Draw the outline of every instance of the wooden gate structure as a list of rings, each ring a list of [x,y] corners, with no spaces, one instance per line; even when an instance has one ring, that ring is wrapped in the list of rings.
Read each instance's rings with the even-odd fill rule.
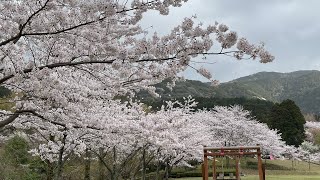
[[[234,180],[240,180],[239,165],[240,157],[244,155],[257,155],[258,162],[259,180],[263,180],[265,179],[264,174],[261,156],[261,151],[260,146],[256,145],[258,146],[252,146],[238,147],[240,146],[222,147],[219,148],[215,147],[204,147],[203,151],[204,155],[204,160],[202,166],[202,174],[203,180],[208,180],[209,176],[208,159],[208,157],[213,157],[212,162],[213,180],[217,180],[216,165],[215,161],[217,157],[231,156],[236,158],[236,171],[235,175],[236,175]]]

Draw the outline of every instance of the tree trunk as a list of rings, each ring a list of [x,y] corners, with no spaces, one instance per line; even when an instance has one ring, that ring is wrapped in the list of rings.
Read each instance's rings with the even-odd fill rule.
[[[168,162],[168,180],[169,178],[169,177],[172,171],[173,165],[171,167],[169,163]]]
[[[57,180],[62,180],[63,178],[62,179],[63,167],[64,164],[63,157],[64,152],[65,148],[64,150],[65,146],[65,142],[67,135],[65,134],[63,135],[62,144],[63,144],[59,151],[58,163],[57,168],[58,169],[57,176]]]
[[[48,160],[46,160],[47,168],[46,172],[47,180],[53,180],[54,178],[54,163],[52,163]],[[49,139],[52,141],[54,141],[54,139],[55,137],[51,135],[50,135]]]
[[[47,178],[45,179],[49,180],[53,180],[54,176],[54,167],[53,163],[52,163],[47,160],[46,161],[47,167],[46,174]]]
[[[104,168],[105,168],[103,163],[102,160],[99,159],[98,169],[99,171],[99,176],[98,180],[103,180],[105,179],[105,175]],[[99,156],[103,158],[104,158],[104,153],[103,148],[100,148],[99,151]]]
[[[142,178],[140,179],[145,180],[146,178],[146,152],[145,147],[143,147],[142,158]]]
[[[86,148],[85,155],[86,159],[85,160],[85,169],[84,180],[90,180],[90,176],[91,160],[91,154],[89,150],[87,149]]]
[[[61,148],[59,152],[59,157],[57,167],[57,171],[58,169],[57,174],[57,180],[62,180],[63,165],[62,159],[63,151]]]
[[[310,157],[310,153],[309,155],[309,172],[311,170],[311,166],[310,165],[311,162]]]
[[[169,178],[169,162],[167,159],[166,163],[165,174],[165,180],[168,180]]]
[[[160,180],[160,168],[161,164],[159,163],[161,163],[159,159],[158,159],[156,173],[156,180]]]
[[[111,175],[111,180],[117,180],[117,170],[116,163],[117,159],[116,154],[116,146],[114,146],[113,149],[113,165]]]

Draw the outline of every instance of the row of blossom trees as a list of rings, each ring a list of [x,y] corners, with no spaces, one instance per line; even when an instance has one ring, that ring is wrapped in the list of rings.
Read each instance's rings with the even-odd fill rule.
[[[82,111],[77,112],[77,116],[71,119],[61,118],[58,124],[53,124],[39,117],[27,116],[21,116],[13,123],[16,128],[28,130],[29,139],[39,145],[30,151],[34,156],[38,156],[47,163],[47,177],[62,179],[64,163],[69,160],[71,155],[76,155],[89,159],[93,159],[100,162],[101,166],[101,178],[116,179],[128,177],[133,178],[137,175],[145,178],[146,168],[150,162],[166,165],[166,178],[174,165],[189,165],[187,161],[196,159],[201,162],[203,146],[223,146],[226,141],[233,145],[243,146],[260,144],[264,150],[276,155],[283,154],[292,147],[287,147],[275,130],[271,130],[265,125],[251,118],[250,113],[239,106],[227,107],[216,107],[211,110],[192,111],[196,104],[193,99],[189,97],[183,102],[169,102],[157,112],[147,112],[142,104],[131,102],[124,103],[118,100],[112,100],[94,105]],[[140,162],[134,166],[128,167],[129,161],[135,158]],[[90,178],[90,169],[88,169],[86,176]],[[102,169],[107,169],[106,174]]]

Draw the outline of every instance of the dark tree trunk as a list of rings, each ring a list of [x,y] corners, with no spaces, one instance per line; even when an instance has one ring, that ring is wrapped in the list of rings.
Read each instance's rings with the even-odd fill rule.
[[[160,180],[160,169],[161,163],[159,159],[157,163],[156,176],[156,180]]]
[[[146,151],[145,147],[143,147],[142,158],[142,178],[140,179],[145,180],[146,180]]]
[[[50,162],[47,160],[46,162],[47,166],[46,171],[46,176],[47,178],[45,179],[49,180],[53,180],[54,176],[54,164]]]
[[[64,163],[63,158],[63,156],[65,148],[65,141],[67,136],[65,133],[63,136],[62,142],[63,144],[59,151],[58,163],[57,167],[58,171],[57,174],[57,178],[58,180],[62,180],[63,179],[62,176]]]
[[[169,178],[169,162],[167,159],[166,163],[165,172],[165,180],[168,180]]]
[[[116,163],[117,159],[116,152],[116,146],[114,146],[113,149],[113,165],[111,175],[111,180],[117,180],[117,170]]]
[[[47,178],[45,179],[49,180],[53,180],[54,178],[54,163],[52,163],[48,160],[46,160],[47,167],[46,174]],[[49,135],[51,136],[48,138],[52,141],[54,141],[54,136]]]
[[[89,150],[87,149],[86,148],[85,155],[86,159],[85,160],[85,169],[84,180],[90,180],[90,176],[91,160],[91,154]]]
[[[99,159],[98,170],[99,168],[99,178],[97,179],[102,180],[106,179],[105,178],[105,173],[104,169],[105,171],[104,167],[105,168],[103,163],[102,160]],[[102,158],[104,158],[104,153],[103,148],[100,148],[99,151],[99,156]]]

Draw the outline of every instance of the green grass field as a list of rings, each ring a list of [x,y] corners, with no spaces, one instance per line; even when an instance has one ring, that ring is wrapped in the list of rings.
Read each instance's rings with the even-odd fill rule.
[[[309,163],[306,162],[296,161],[293,162],[289,160],[263,160],[264,163],[266,163],[266,179],[269,180],[320,180],[320,165],[312,164],[310,164],[310,170],[309,167]],[[259,178],[257,169],[249,168],[245,166],[244,167],[245,162],[243,162],[241,171],[245,174],[245,176],[241,176],[241,180],[258,180]],[[173,180],[202,180],[201,176],[196,178],[177,178]],[[248,159],[245,161],[250,161],[254,162],[257,160],[253,159]],[[208,179],[212,179],[212,176],[211,178]],[[198,170],[200,170],[199,167]]]
[[[271,176],[266,176],[266,180],[320,180],[320,176],[313,176],[295,175],[269,175]],[[259,180],[258,176],[250,175],[249,176],[241,177],[241,180]],[[196,178],[183,178],[171,179],[174,180],[202,180],[202,178],[200,177]],[[213,179],[211,178],[210,178],[208,179]]]

